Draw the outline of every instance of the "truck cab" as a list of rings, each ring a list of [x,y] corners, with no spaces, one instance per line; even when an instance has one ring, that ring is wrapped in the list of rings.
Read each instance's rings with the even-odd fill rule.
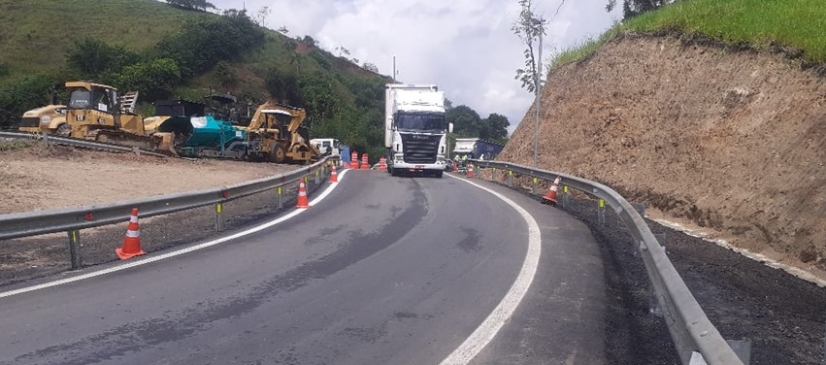
[[[445,119],[444,94],[434,85],[388,84],[386,88],[386,106],[385,145],[388,150],[388,172],[395,176],[402,174],[417,173],[441,177],[446,167],[446,134],[452,130],[452,124],[448,124]]]

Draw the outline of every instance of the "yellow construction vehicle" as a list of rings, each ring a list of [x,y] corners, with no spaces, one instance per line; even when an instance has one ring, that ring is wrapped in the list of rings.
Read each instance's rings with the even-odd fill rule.
[[[320,151],[310,144],[309,132],[306,126],[301,126],[307,114],[304,109],[267,102],[258,107],[250,122],[249,126],[236,128],[246,130],[246,137],[250,147],[249,154],[251,158],[279,163],[309,163],[317,161],[320,157]]]
[[[72,81],[65,84],[70,97],[66,113],[66,121],[71,127],[71,137],[75,138],[92,139],[98,141],[138,147],[149,150],[155,150],[174,154],[169,140],[173,137],[145,130],[143,118],[134,112],[138,96],[138,92],[130,92],[119,96],[117,89],[111,86],[83,81]]]
[[[65,137],[71,136],[71,126],[66,123],[66,105],[56,105],[52,104],[47,106],[42,107],[27,111],[23,115],[18,129],[22,132],[53,134]]]

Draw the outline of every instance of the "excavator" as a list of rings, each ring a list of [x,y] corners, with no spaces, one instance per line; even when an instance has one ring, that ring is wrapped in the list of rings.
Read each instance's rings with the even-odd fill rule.
[[[236,127],[246,132],[246,138],[250,148],[248,152],[250,159],[263,160],[278,163],[302,163],[307,164],[317,161],[321,155],[320,151],[310,144],[309,132],[306,126],[301,125],[306,117],[306,111],[300,108],[296,108],[271,102],[266,102],[258,107],[247,127]]]
[[[84,81],[69,81],[65,85],[70,97],[66,110],[66,122],[71,128],[70,136],[74,138],[91,139],[98,141],[122,145],[139,147],[143,149],[176,155],[172,145],[173,133],[156,133],[145,128],[143,118],[134,112],[137,101],[138,92],[129,92],[123,95],[118,95],[117,89],[111,86]]]

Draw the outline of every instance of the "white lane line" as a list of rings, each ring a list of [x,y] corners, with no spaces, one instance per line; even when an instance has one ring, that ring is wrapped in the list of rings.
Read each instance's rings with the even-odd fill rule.
[[[492,340],[505,323],[509,319],[524,297],[533,281],[538,265],[541,252],[541,235],[539,227],[534,218],[525,210],[513,201],[501,194],[485,187],[467,180],[446,175],[469,184],[488,192],[505,202],[518,212],[528,225],[528,249],[521,269],[514,283],[498,305],[468,338],[446,358],[439,365],[466,365]]]
[[[148,257],[109,268],[71,277],[13,290],[0,293],[0,298],[9,297],[15,295],[38,290],[57,286],[92,278],[155,262],[213,246],[258,232],[276,225],[292,218],[307,210],[305,209],[297,209],[292,212],[271,221],[249,229],[227,236],[186,248]],[[332,184],[308,204],[311,206],[317,204],[322,200],[327,197],[338,184]],[[342,179],[349,169],[346,169],[338,174],[338,180]]]

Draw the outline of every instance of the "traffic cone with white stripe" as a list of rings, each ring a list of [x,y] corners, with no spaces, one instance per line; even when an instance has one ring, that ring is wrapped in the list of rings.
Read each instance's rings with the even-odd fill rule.
[[[554,181],[552,185],[549,189],[547,193],[542,198],[543,204],[547,204],[556,205],[557,203],[557,198],[558,186],[561,181],[561,177],[558,176]]]
[[[330,179],[330,183],[336,183],[338,182],[337,177],[337,170],[335,165],[333,165],[332,168]]]
[[[474,178],[474,168],[472,164],[468,164],[468,168],[466,176],[468,178]]]
[[[143,255],[146,253],[141,249],[140,236],[140,232],[138,220],[138,208],[133,208],[125,238],[121,248],[116,248],[116,253],[121,260],[125,260],[138,255]]]
[[[299,187],[299,191],[297,204],[296,208],[309,208],[308,198],[303,178],[300,182]]]

